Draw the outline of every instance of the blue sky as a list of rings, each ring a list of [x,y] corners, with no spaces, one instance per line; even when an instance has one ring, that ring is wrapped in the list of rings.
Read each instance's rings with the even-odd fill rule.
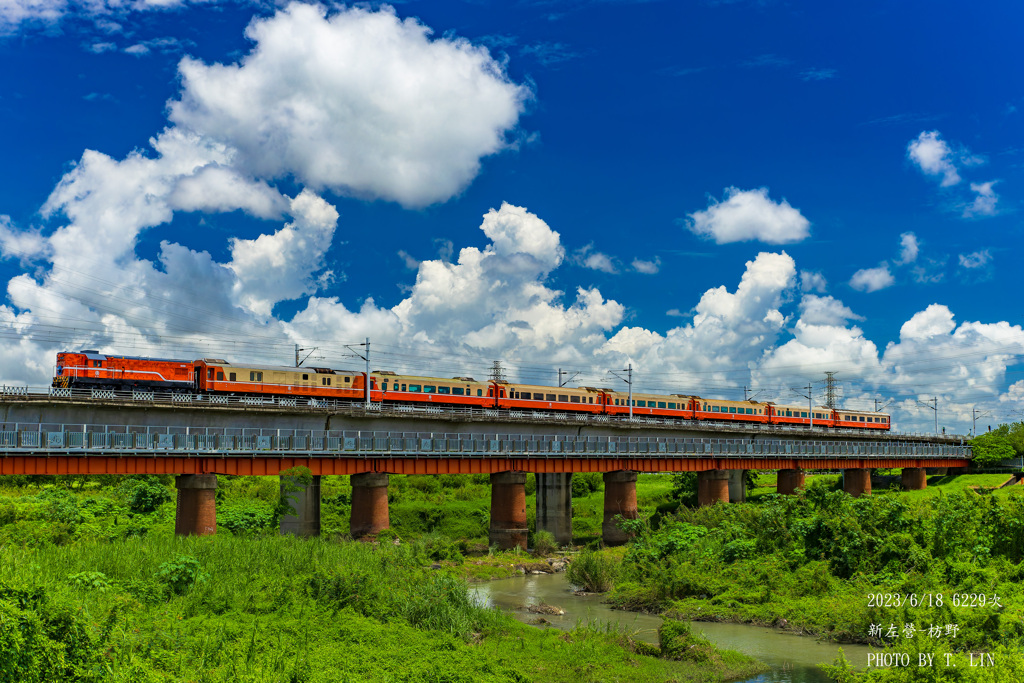
[[[986,424],[1015,418],[1024,392],[1022,315],[1016,300],[1022,178],[1020,5],[987,2],[968,11],[950,3],[612,2],[417,2],[347,6],[20,0],[0,7],[0,152],[5,161],[0,189],[0,279],[7,283],[0,324],[11,349],[0,366],[5,382],[46,385],[57,349],[90,346],[116,352],[287,362],[297,342],[334,367],[356,366],[342,344],[372,338],[377,366],[424,373],[485,375],[492,359],[503,359],[515,378],[550,383],[558,366],[579,371],[582,384],[615,386],[605,371],[635,365],[638,389],[737,398],[747,386],[760,398],[799,403],[791,387],[812,384],[821,399],[825,370],[836,372],[844,404],[858,409],[885,403],[900,428],[931,430],[934,414],[919,402],[938,397],[940,424],[965,431],[976,409]]]

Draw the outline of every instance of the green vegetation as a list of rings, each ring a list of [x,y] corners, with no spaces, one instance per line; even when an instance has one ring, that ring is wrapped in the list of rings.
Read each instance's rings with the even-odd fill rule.
[[[982,468],[998,464],[999,462],[1024,455],[1024,423],[1018,422],[1016,423],[1000,425],[997,429],[984,433],[971,440],[971,444],[974,454],[971,467]]]
[[[613,628],[581,625],[569,632],[536,629],[472,601],[464,576],[506,576],[538,560],[523,553],[495,553],[486,546],[489,487],[478,477],[393,477],[392,528],[371,545],[344,540],[351,497],[347,477],[323,478],[324,515],[331,532],[321,539],[305,540],[277,536],[277,523],[289,496],[276,477],[219,477],[217,536],[181,539],[173,536],[174,505],[170,477],[63,478],[0,479],[0,681],[581,681],[689,681],[707,683],[756,674],[765,668],[739,653],[721,653],[709,661],[660,657],[660,650]],[[580,501],[600,500],[600,491],[588,488]],[[539,545],[553,546],[553,539],[540,534]]]

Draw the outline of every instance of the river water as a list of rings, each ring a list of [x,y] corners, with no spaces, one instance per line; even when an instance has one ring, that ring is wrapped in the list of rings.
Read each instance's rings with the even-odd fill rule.
[[[476,599],[484,604],[512,611],[520,621],[530,622],[541,616],[556,628],[571,629],[578,623],[612,624],[639,639],[657,645],[657,629],[662,619],[656,616],[610,609],[601,595],[574,595],[563,573],[522,576],[473,585],[472,590]],[[748,683],[828,683],[829,679],[817,667],[817,663],[832,663],[841,646],[846,657],[855,667],[866,666],[869,647],[861,645],[840,645],[818,642],[812,638],[752,625],[708,622],[690,622],[695,631],[702,631],[717,646],[742,652],[758,659],[773,667],[770,672],[748,679]],[[541,603],[556,606],[566,611],[564,615],[539,615],[525,611],[524,606]]]

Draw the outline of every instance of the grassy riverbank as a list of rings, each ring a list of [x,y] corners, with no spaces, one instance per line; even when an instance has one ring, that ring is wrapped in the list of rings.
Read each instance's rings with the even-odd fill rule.
[[[570,632],[544,631],[522,625],[503,613],[472,604],[464,581],[443,571],[429,571],[422,544],[380,545],[273,537],[236,538],[229,535],[184,539],[157,534],[108,542],[84,541],[58,547],[0,548],[0,680],[5,681],[518,681],[718,681],[758,672],[762,668],[742,655],[708,650],[692,657],[678,647],[679,634],[670,634],[666,658],[654,647],[633,643],[626,635],[596,628],[578,628]]]

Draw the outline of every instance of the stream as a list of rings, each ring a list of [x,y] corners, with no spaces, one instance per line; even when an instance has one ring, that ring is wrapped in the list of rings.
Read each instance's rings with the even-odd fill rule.
[[[611,609],[599,594],[576,596],[571,589],[564,573],[521,576],[472,585],[471,590],[476,600],[484,604],[512,611],[519,620],[529,622],[541,616],[556,628],[571,629],[578,623],[611,623],[631,634],[636,639],[657,645],[657,630],[662,618],[652,615]],[[749,679],[744,683],[828,683],[829,679],[816,665],[833,661],[841,646],[846,657],[855,667],[866,666],[869,647],[865,645],[824,643],[811,638],[773,629],[745,624],[706,622],[690,622],[695,632],[702,631],[716,646],[742,652],[758,659],[772,667],[771,671]],[[538,615],[519,608],[540,602],[564,609],[565,615]]]

